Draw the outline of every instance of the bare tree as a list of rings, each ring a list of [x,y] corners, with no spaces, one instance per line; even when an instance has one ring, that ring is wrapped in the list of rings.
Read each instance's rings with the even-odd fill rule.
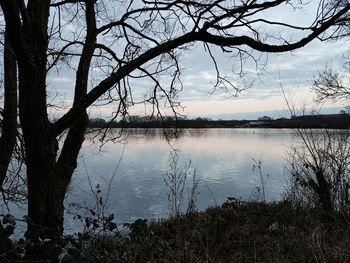
[[[290,24],[262,15],[267,11],[277,9],[283,5],[288,5],[294,10],[304,7],[302,3],[283,0],[262,1],[248,0],[239,1],[217,0],[203,1],[161,0],[127,1],[65,0],[16,0],[12,1],[0,0],[9,43],[14,52],[18,69],[17,77],[19,105],[18,110],[24,139],[26,171],[28,187],[28,223],[27,238],[33,242],[33,246],[28,247],[27,258],[49,259],[49,250],[42,249],[40,240],[48,239],[52,241],[41,244],[48,248],[57,243],[63,231],[63,200],[74,170],[77,165],[77,157],[83,142],[87,124],[87,108],[97,103],[114,103],[117,109],[114,116],[124,116],[128,111],[129,106],[139,103],[150,103],[153,113],[160,115],[162,108],[169,108],[176,116],[178,104],[176,97],[182,86],[180,79],[181,70],[179,56],[184,52],[188,52],[195,42],[202,43],[208,55],[212,58],[217,74],[216,86],[240,89],[227,79],[221,76],[212,50],[216,45],[224,54],[231,55],[235,53],[241,64],[247,58],[255,59],[255,55],[260,52],[285,52],[300,48],[317,38],[326,39],[338,33],[347,19],[350,6],[346,1],[321,1],[313,22],[307,25]],[[74,72],[75,78],[73,103],[63,116],[53,123],[48,117],[48,94],[50,90],[47,73],[54,70],[60,71],[64,66]],[[149,79],[153,85],[142,101],[134,101],[132,84],[135,79]],[[296,38],[285,39],[281,35],[281,31],[291,31]],[[59,150],[58,137],[67,131],[63,146]],[[267,26],[272,30],[262,30]]]
[[[303,141],[303,149],[294,149],[291,158],[292,168],[291,170],[294,177],[294,190],[303,196],[308,196],[308,200],[321,204],[325,210],[340,210],[345,211],[349,209],[350,180],[349,175],[350,163],[349,130],[325,130],[313,131],[299,130],[298,133]],[[313,90],[316,95],[316,103],[323,103],[328,101],[349,103],[350,98],[350,87],[345,83],[346,79],[341,70],[334,69],[333,65],[329,64],[324,67],[313,80]],[[339,23],[343,24],[338,34],[333,35],[332,38],[337,39],[349,36],[349,20],[345,19]],[[349,67],[348,58],[344,57],[345,61],[343,65],[343,70],[349,72]]]
[[[294,147],[293,147],[289,155],[289,169],[292,176],[291,187],[290,193],[297,199],[309,204],[320,206],[325,212],[330,212],[339,210],[344,211],[348,210],[350,202],[350,179],[349,175],[350,169],[350,145],[349,138],[350,134],[347,130],[303,129],[298,129],[297,133],[302,142]]]

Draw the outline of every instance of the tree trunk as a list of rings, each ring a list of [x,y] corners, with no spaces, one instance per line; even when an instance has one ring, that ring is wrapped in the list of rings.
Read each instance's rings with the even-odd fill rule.
[[[47,119],[46,104],[45,108],[34,114],[41,115],[36,117],[36,124],[26,122],[31,119],[27,114],[29,109],[23,109],[23,121],[26,128],[27,139],[26,144],[27,158],[28,196],[28,215],[29,219],[27,237],[36,243],[34,247],[28,249],[27,257],[30,259],[48,259],[56,261],[59,249],[58,245],[63,231],[64,209],[64,198],[73,173],[77,165],[77,158],[83,142],[87,124],[87,115],[85,110],[71,124],[60,155],[57,160],[58,143],[52,132],[51,125]],[[80,99],[87,91],[88,77],[91,60],[94,51],[96,38],[96,26],[94,6],[94,0],[86,0],[87,27],[87,34],[76,76],[74,103],[77,103]],[[44,75],[43,68],[39,75],[36,71],[39,79],[37,87],[45,87]],[[47,93],[43,90],[37,95],[39,99],[38,104],[42,104],[45,100],[39,96]],[[49,239],[49,242],[40,243],[39,240]],[[33,95],[23,93],[27,98]],[[25,74],[33,79],[33,74]],[[36,99],[32,97],[27,101],[32,101]],[[22,82],[28,84],[29,79]]]
[[[60,199],[63,205],[64,197],[73,173],[77,165],[77,158],[85,138],[85,133],[88,121],[89,120],[85,109],[71,124],[60,155],[57,161],[55,172],[55,177],[60,179],[56,185],[61,193]],[[94,5],[96,1],[92,0],[86,0],[85,4],[86,8],[85,12],[86,16],[86,23],[87,27],[86,38],[83,48],[76,75],[75,91],[73,104],[76,105],[87,92],[88,81],[90,65],[95,48],[96,40],[96,21]],[[63,215],[63,210],[62,211],[62,217]]]
[[[58,250],[56,246],[63,231],[63,207],[60,189],[57,185],[60,179],[55,176],[56,159],[58,148],[58,143],[51,130],[51,124],[48,119],[46,96],[46,71],[48,40],[47,26],[48,22],[50,0],[31,0],[22,14],[22,24],[19,17],[18,11],[10,14],[16,7],[6,5],[2,2],[3,12],[9,12],[6,19],[12,19],[6,23],[12,27],[10,39],[18,61],[19,95],[19,113],[25,146],[28,192],[28,226],[26,234],[28,241],[26,258],[32,261],[51,259],[56,259]]]
[[[64,199],[67,188],[74,170],[77,164],[77,157],[83,141],[87,123],[86,111],[82,111],[69,127],[69,131],[60,156],[57,161],[58,143],[56,138],[57,134],[53,134],[52,124],[48,121],[46,102],[46,71],[48,40],[47,26],[48,22],[50,0],[30,0],[25,10],[20,7],[18,1],[1,1],[1,6],[5,15],[6,23],[10,28],[9,38],[18,62],[19,94],[19,114],[24,137],[27,173],[28,193],[28,227],[26,236],[29,241],[26,258],[30,260],[57,260],[57,245],[63,232]],[[95,0],[86,0],[87,28],[86,42],[84,46],[77,73],[74,102],[75,105],[87,92],[88,75],[92,56],[94,52],[96,39],[96,26],[94,6]]]
[[[3,184],[5,180],[7,173],[8,168],[16,141],[17,127],[17,72],[16,59],[14,55],[13,51],[11,47],[6,32],[5,34],[4,62],[4,108],[3,115],[2,132],[0,140],[0,189],[3,190]]]
[[[329,185],[326,179],[322,170],[320,170],[315,172],[316,177],[318,186],[317,191],[320,203],[321,204],[324,211],[328,213],[331,213],[334,209],[332,203],[332,201],[330,189]]]
[[[61,194],[56,186],[58,178],[56,178],[54,172],[58,147],[58,143],[55,137],[51,133],[50,124],[47,118],[46,107],[46,93],[42,91],[45,90],[45,78],[46,72],[36,64],[31,65],[24,65],[19,66],[20,87],[19,106],[20,118],[25,142],[28,190],[28,227],[26,237],[34,244],[27,247],[27,257],[32,260],[49,258],[51,254],[55,255],[56,252],[51,253],[48,248],[54,247],[62,233],[63,224],[62,207],[58,198]],[[42,244],[41,240],[50,239],[53,243]],[[45,249],[40,246],[44,245]]]
[[[13,150],[16,142],[17,124],[17,71],[16,60],[12,49],[9,43],[6,32],[5,33],[4,56],[4,102],[2,130],[0,141],[0,190],[3,191],[4,184],[11,159]],[[12,233],[10,233],[3,228],[0,221],[0,255],[6,255],[7,259],[12,256],[7,254],[9,251],[13,251],[14,247],[9,237]],[[5,195],[2,196],[5,199]]]

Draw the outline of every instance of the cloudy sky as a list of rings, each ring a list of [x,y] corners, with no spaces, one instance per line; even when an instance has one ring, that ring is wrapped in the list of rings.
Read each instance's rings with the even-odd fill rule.
[[[233,73],[239,70],[240,61],[228,55],[223,55],[217,48],[212,50],[215,56],[222,76],[226,76],[239,88],[247,87],[243,84],[249,84],[249,88],[237,94],[232,89],[226,90],[219,89],[213,90],[213,85],[216,75],[216,71],[208,53],[203,50],[202,44],[196,44],[182,55],[181,60],[182,73],[181,78],[184,89],[179,94],[178,100],[182,102],[183,109],[182,113],[190,117],[204,117],[228,119],[245,119],[256,118],[263,115],[269,115],[275,117],[288,117],[287,104],[282,93],[282,89],[292,107],[299,108],[305,108],[309,111],[322,108],[322,112],[326,113],[337,112],[347,104],[342,103],[319,105],[313,103],[314,94],[310,91],[313,77],[329,63],[336,68],[342,68],[342,57],[347,53],[349,48],[345,39],[337,42],[323,42],[316,40],[304,47],[296,51],[280,54],[255,54],[256,58],[260,56],[258,71],[254,62],[249,60],[243,65],[243,70],[246,74],[243,80]],[[74,82],[74,72],[65,70],[60,72],[50,71],[48,82],[52,89],[51,97],[55,99],[56,105],[58,100],[66,107],[71,104],[72,90]],[[311,1],[309,8],[292,12],[290,6],[285,5],[270,13],[266,12],[262,14],[263,18],[268,18],[279,21],[301,25],[308,25],[314,20],[317,1]],[[91,108],[90,113],[94,116],[111,116],[116,106],[108,105],[109,106]],[[287,39],[299,39],[302,35],[292,31],[285,30],[277,33]],[[146,81],[133,83],[138,91],[149,88],[150,83]],[[135,114],[145,114],[144,106],[140,105],[131,110]]]
[[[329,63],[336,68],[342,68],[343,57],[348,51],[348,46],[345,41],[341,41],[329,43],[323,42],[316,40],[300,50],[283,54],[269,54],[265,68],[261,70],[259,75],[253,69],[249,75],[249,79],[254,81],[253,85],[249,88],[241,92],[236,96],[232,96],[233,92],[221,90],[216,90],[212,95],[210,87],[215,79],[215,73],[209,59],[207,61],[193,57],[188,58],[191,62],[186,72],[183,82],[185,87],[182,96],[187,114],[197,116],[205,116],[217,118],[247,118],[259,116],[262,111],[275,117],[282,117],[289,116],[283,91],[294,108],[307,108],[309,111],[313,109],[317,110],[321,108],[323,112],[334,112],[345,106],[344,103],[327,103],[324,105],[318,105],[314,103],[314,95],[311,90],[313,77]],[[229,59],[222,59],[221,68],[232,68]]]

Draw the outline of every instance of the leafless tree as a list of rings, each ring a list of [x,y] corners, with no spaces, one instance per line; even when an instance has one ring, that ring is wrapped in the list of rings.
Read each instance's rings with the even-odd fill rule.
[[[289,169],[292,176],[291,187],[290,193],[298,200],[302,201],[308,204],[319,206],[327,212],[337,211],[348,211],[350,200],[350,143],[349,139],[350,135],[349,131],[345,130],[307,129],[297,129],[298,137],[301,138],[301,143],[294,146],[289,155]]]
[[[299,189],[302,196],[308,192],[307,196],[309,201],[314,200],[314,203],[319,203],[327,210],[331,209],[335,210],[339,209],[344,211],[349,209],[349,192],[350,182],[349,173],[350,163],[349,130],[327,130],[311,131],[299,130],[299,134],[303,141],[303,150],[294,149],[292,156],[292,164],[299,164],[292,167],[292,174],[294,177],[294,190]],[[350,100],[350,89],[344,71],[349,72],[349,59],[345,56],[342,70],[336,69],[330,64],[326,65],[324,69],[320,71],[313,81],[313,90],[316,96],[315,102],[319,103],[323,103],[327,101],[348,103]],[[340,22],[342,24],[341,33],[335,34],[332,38],[337,39],[349,36],[349,21],[346,19]]]
[[[343,1],[321,1],[313,22],[307,25],[285,23],[263,14],[287,5],[296,12],[309,6],[299,1],[279,0],[266,1],[246,0],[240,1],[224,0],[194,1],[172,0],[113,1],[93,0],[0,0],[0,4],[10,46],[13,50],[17,68],[16,79],[18,98],[18,112],[24,140],[25,150],[26,177],[28,185],[28,223],[27,238],[34,244],[27,249],[27,259],[50,259],[50,248],[54,247],[63,231],[63,200],[77,162],[77,157],[83,142],[87,124],[87,108],[95,104],[113,103],[116,109],[115,116],[126,115],[130,106],[140,103],[149,103],[154,114],[160,115],[162,109],[168,108],[177,116],[177,94],[183,88],[180,80],[181,70],[180,57],[182,53],[189,52],[195,43],[202,43],[217,72],[216,87],[240,89],[221,74],[212,49],[221,50],[225,55],[238,57],[239,67],[248,58],[256,60],[261,53],[286,52],[300,48],[317,38],[327,40],[341,31],[348,17],[350,5]],[[50,91],[49,73],[55,70],[63,74],[68,70],[75,75],[73,103],[57,121],[48,119],[48,95]],[[134,100],[135,80],[146,79],[153,83],[141,101]],[[5,104],[13,105],[11,98],[5,85]],[[59,135],[67,133],[61,149],[58,143]],[[3,157],[11,151],[1,147]],[[291,32],[290,37],[281,33]],[[42,243],[46,239],[51,241]]]

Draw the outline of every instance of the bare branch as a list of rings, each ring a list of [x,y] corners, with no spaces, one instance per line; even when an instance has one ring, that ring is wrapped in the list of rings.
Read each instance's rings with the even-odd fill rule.
[[[350,87],[344,86],[342,82],[342,78],[337,71],[333,69],[330,65],[327,65],[323,71],[319,72],[318,76],[314,79],[313,90],[316,94],[316,102],[321,103],[327,100],[331,100],[335,102],[338,101],[348,101],[350,98]]]
[[[238,36],[228,37],[211,34],[204,29],[198,32],[190,32],[171,40],[165,42],[145,52],[132,60],[98,84],[98,85],[87,94],[81,98],[81,100],[60,119],[53,125],[54,134],[58,135],[66,129],[71,120],[75,118],[76,115],[90,105],[118,82],[133,71],[141,66],[145,63],[164,53],[168,52],[171,50],[196,41],[200,41],[206,43],[210,43],[222,47],[232,47],[246,45],[255,50],[263,52],[272,52],[270,53],[284,52],[294,50],[304,46],[324,32],[331,26],[335,24],[342,16],[348,12],[350,8],[350,4],[343,8],[332,17],[325,21],[318,27],[313,29],[313,31],[307,36],[293,43],[285,43],[277,45],[260,42],[248,36]]]
[[[49,6],[54,7],[59,7],[67,4],[71,4],[84,2],[87,0],[63,0],[65,1],[55,2],[57,3],[53,3]]]

